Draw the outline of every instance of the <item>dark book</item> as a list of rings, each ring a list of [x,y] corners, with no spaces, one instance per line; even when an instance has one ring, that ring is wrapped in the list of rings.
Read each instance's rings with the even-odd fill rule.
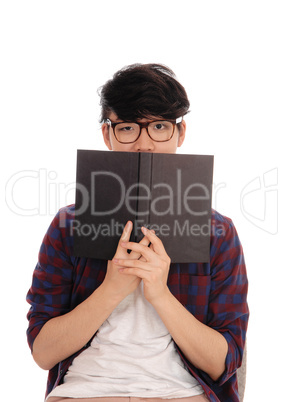
[[[213,156],[205,155],[117,152],[105,151],[78,150],[77,157],[77,177],[75,218],[73,222],[72,231],[74,238],[74,252],[75,256],[87,257],[111,260],[115,254],[116,248],[124,227],[129,219],[133,222],[131,241],[139,242],[143,236],[141,229],[142,225],[155,230],[156,234],[162,241],[167,253],[173,262],[209,262],[210,257],[211,205],[213,166]]]

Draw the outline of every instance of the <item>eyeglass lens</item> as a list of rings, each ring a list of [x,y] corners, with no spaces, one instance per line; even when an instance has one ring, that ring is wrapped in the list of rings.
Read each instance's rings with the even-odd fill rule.
[[[147,128],[149,136],[155,141],[160,141],[160,142],[169,140],[172,135],[174,128],[173,122],[163,121],[156,121],[150,123]],[[128,123],[120,123],[115,126],[115,134],[118,141],[125,143],[130,142],[134,142],[138,137],[140,133],[141,127],[136,123]]]

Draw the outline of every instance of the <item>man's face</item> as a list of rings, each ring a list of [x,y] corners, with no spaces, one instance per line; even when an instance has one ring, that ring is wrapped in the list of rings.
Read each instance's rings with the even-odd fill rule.
[[[181,127],[180,131],[176,125],[173,136],[169,141],[163,142],[158,142],[154,141],[149,137],[145,128],[143,128],[139,137],[138,140],[133,143],[125,144],[118,142],[114,135],[113,128],[108,126],[105,122],[102,126],[102,131],[105,143],[109,150],[127,152],[141,152],[164,153],[176,153],[177,147],[181,146],[183,142],[185,137],[186,125],[182,120]],[[113,123],[117,122],[121,122],[115,113],[111,112],[109,118]],[[147,122],[147,119],[142,119],[138,122]],[[160,118],[153,118],[149,120],[160,120]]]

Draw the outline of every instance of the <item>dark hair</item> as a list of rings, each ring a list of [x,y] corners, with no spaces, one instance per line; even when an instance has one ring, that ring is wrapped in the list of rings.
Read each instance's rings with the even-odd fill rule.
[[[99,90],[101,110],[101,117],[100,122],[107,118],[112,111],[123,121],[135,121],[143,118],[160,117],[167,119],[175,119],[188,113],[190,104],[185,89],[177,80],[173,71],[164,65],[158,64],[134,64],[125,67],[114,74],[113,78],[108,81]]]

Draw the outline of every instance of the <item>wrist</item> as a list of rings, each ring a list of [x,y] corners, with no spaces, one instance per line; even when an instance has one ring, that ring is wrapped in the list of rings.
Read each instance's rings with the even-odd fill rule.
[[[173,296],[168,287],[167,285],[163,292],[160,293],[155,295],[154,297],[149,300],[148,300],[152,305],[155,309],[157,311],[160,309],[165,309],[168,304]]]
[[[111,310],[113,311],[123,299],[124,298],[120,293],[114,292],[112,288],[109,284],[104,281],[93,293],[90,297],[97,301],[98,300],[105,306]]]

